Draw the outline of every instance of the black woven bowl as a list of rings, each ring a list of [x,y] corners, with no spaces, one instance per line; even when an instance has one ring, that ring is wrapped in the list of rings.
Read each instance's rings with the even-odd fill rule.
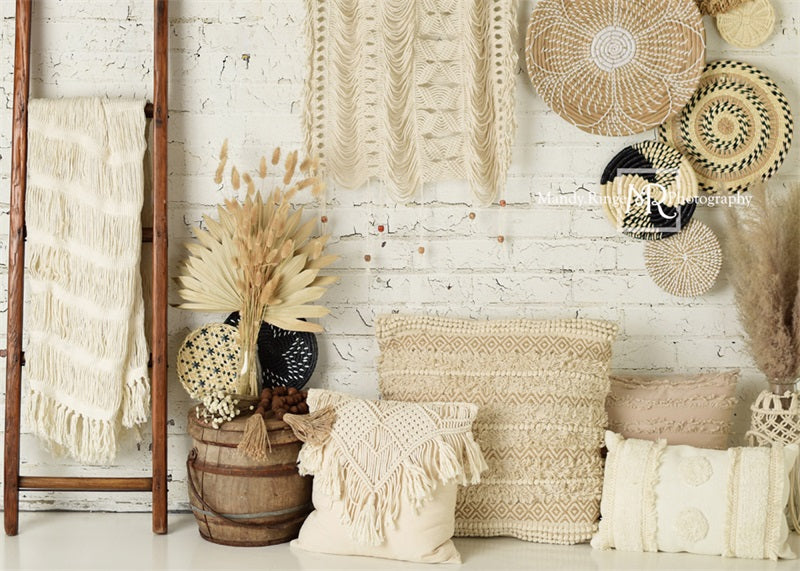
[[[318,354],[318,347],[315,335],[309,332],[288,331],[264,322],[259,332],[257,344],[259,360],[261,367],[261,388],[268,388],[280,386],[287,387],[293,387],[299,390],[304,387],[310,378],[316,366]],[[238,312],[233,312],[224,322],[229,325],[238,326],[240,317]]]

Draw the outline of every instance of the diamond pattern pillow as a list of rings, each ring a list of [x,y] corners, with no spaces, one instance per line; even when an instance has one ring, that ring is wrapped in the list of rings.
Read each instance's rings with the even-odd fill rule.
[[[600,453],[606,421],[604,405],[609,389],[608,368],[617,327],[609,322],[582,320],[539,321],[531,320],[476,321],[445,318],[394,315],[378,318],[376,328],[381,355],[378,362],[380,391],[385,398],[415,401],[463,401],[480,405],[474,428],[475,436],[490,466],[481,483],[459,491],[456,513],[456,536],[511,536],[531,541],[566,544],[588,541],[597,525],[602,479],[602,464]]]

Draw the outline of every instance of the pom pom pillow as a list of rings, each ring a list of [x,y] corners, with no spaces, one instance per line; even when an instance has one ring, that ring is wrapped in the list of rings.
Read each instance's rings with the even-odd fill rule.
[[[420,404],[386,401],[367,401],[328,391],[311,389],[307,400],[312,418],[331,410],[335,419],[323,438],[306,428],[298,430],[291,414],[285,418],[305,442],[299,456],[300,474],[314,474],[313,501],[315,509],[304,523],[292,547],[325,553],[370,556],[426,563],[461,562],[452,540],[457,486],[478,482],[486,464],[472,434],[472,425],[477,413],[476,405],[461,403],[430,403]]]
[[[626,440],[621,436],[608,431],[605,442],[609,452],[606,461],[600,527],[591,543],[594,548],[642,552],[667,551],[759,559],[795,558],[787,542],[789,532],[785,512],[790,490],[789,474],[798,455],[798,445],[754,448],[732,448],[728,450],[707,450],[684,445],[667,446],[665,441]]]
[[[459,490],[455,535],[460,536],[511,536],[530,541],[570,544],[588,541],[597,527],[603,470],[600,452],[607,420],[604,406],[609,389],[608,368],[617,327],[609,322],[582,320],[541,321],[533,320],[474,321],[444,318],[393,315],[378,318],[376,328],[381,353],[378,366],[380,391],[385,398],[414,401],[434,400],[471,402],[480,406],[473,431],[490,467],[479,485]]]
[[[611,388],[607,404],[609,429],[625,437],[649,440],[665,439],[670,445],[689,445],[702,448],[726,449],[736,401],[736,393],[739,371],[735,371],[663,378],[631,377],[611,377]]]

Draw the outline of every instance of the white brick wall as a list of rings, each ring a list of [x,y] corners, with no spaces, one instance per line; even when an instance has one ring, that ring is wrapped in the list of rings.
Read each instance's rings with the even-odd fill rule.
[[[694,371],[727,367],[743,367],[742,397],[750,400],[764,382],[747,355],[726,279],[722,278],[710,294],[696,301],[673,298],[654,287],[643,267],[642,245],[616,235],[598,208],[538,204],[539,194],[589,196],[605,164],[625,143],[650,137],[611,139],[586,135],[548,111],[520,68],[518,75],[518,136],[506,196],[508,207],[478,208],[462,184],[450,183],[426,188],[419,204],[408,207],[392,204],[376,185],[360,191],[331,190],[326,212],[341,281],[325,299],[333,314],[323,321],[328,332],[319,337],[321,355],[312,385],[336,388],[366,396],[377,395],[373,315],[394,309],[476,317],[595,317],[618,320],[623,330],[615,346],[614,369],[621,371]],[[221,198],[211,180],[219,145],[228,136],[232,155],[239,166],[255,165],[259,155],[275,146],[298,147],[302,138],[300,122],[303,69],[302,0],[187,0],[171,2],[170,145],[170,227],[172,263],[181,259],[190,227]],[[152,83],[152,3],[148,0],[43,0],[36,2],[33,21],[32,96],[45,97],[96,94],[148,97]],[[775,34],[763,48],[745,51],[725,46],[708,19],[709,59],[736,57],[767,69],[786,92],[797,113],[800,109],[800,0],[775,0],[779,18]],[[14,2],[0,0],[0,234],[7,233],[13,56]],[[28,434],[22,438],[23,470],[26,474],[147,474],[149,437],[145,433],[142,445],[128,444],[115,467],[109,469],[74,466],[48,456]],[[186,509],[183,463],[189,448],[184,422],[190,402],[171,372],[170,383],[170,508]],[[25,509],[143,510],[149,506],[146,494],[73,494],[24,494]],[[210,317],[170,309],[170,360],[187,332]],[[797,144],[775,185],[800,180]],[[0,251],[0,311],[5,312],[7,243],[3,236]],[[720,231],[722,213],[703,207],[697,216]],[[525,27],[533,2],[521,1],[519,23]],[[737,432],[746,429],[746,403],[738,411]],[[0,334],[5,334],[5,318],[0,316]],[[501,232],[507,239],[501,246],[495,239]],[[387,231],[379,235],[376,225],[385,224]]]

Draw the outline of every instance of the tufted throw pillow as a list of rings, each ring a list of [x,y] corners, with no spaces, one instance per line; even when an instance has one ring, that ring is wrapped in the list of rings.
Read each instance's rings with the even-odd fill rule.
[[[412,403],[364,400],[324,390],[310,389],[307,401],[312,414],[332,406],[336,418],[325,441],[308,438],[299,455],[299,473],[314,475],[312,499],[315,509],[304,523],[292,547],[325,553],[379,557],[425,563],[460,562],[460,556],[452,541],[457,486],[478,482],[486,464],[472,434],[472,425],[477,412],[476,405],[461,403]]]
[[[667,551],[759,559],[795,558],[787,542],[789,532],[785,512],[790,490],[789,474],[798,455],[798,445],[755,448],[732,448],[728,450],[706,450],[683,445],[667,446],[665,441],[628,440],[609,431],[606,436],[607,453],[600,528],[591,543],[594,548],[644,552]]]
[[[606,422],[605,403],[609,387],[608,368],[617,327],[609,322],[582,320],[543,321],[527,320],[481,321],[393,315],[379,318],[375,324],[381,353],[378,366],[380,391],[385,398],[414,401],[434,400],[471,402],[480,406],[473,430],[490,467],[479,485],[459,490],[455,534],[459,536],[511,536],[530,541],[566,544],[588,541],[597,525],[602,478],[601,449]]]
[[[656,377],[611,377],[611,389],[607,403],[609,429],[628,438],[654,440],[662,438],[672,445],[689,445],[702,448],[725,449],[727,445],[734,409],[737,403],[736,394],[739,370],[686,376]]]

